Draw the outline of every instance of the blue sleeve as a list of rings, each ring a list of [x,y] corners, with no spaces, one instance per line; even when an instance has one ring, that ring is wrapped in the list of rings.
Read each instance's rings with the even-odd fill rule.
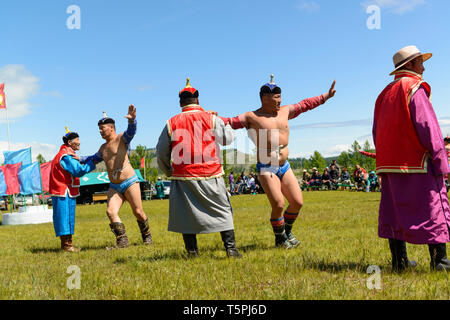
[[[88,162],[89,163],[83,165],[77,160],[70,156],[64,156],[61,160],[61,165],[63,168],[65,170],[75,177],[81,177],[93,170],[95,169],[95,165],[92,161],[92,160]]]
[[[102,156],[100,152],[97,152],[96,154],[89,156],[84,156],[80,157],[80,162],[81,164],[85,164],[89,162],[89,161],[93,161],[94,163],[98,163],[103,161],[103,160]]]
[[[136,119],[132,122],[128,121],[128,127],[126,131],[124,132],[123,137],[124,140],[126,144],[130,144],[136,133],[137,129],[137,123]]]

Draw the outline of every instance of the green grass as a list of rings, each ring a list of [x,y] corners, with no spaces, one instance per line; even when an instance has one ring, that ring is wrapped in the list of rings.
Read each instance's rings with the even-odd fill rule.
[[[239,260],[227,260],[219,234],[199,235],[198,240],[201,257],[194,259],[186,259],[181,235],[167,232],[168,201],[153,200],[144,202],[144,208],[149,217],[155,246],[147,247],[142,246],[138,226],[127,203],[120,214],[126,226],[131,245],[128,249],[106,251],[105,247],[113,245],[114,239],[105,213],[106,205],[78,206],[74,244],[84,249],[78,255],[59,252],[59,239],[55,238],[52,224],[25,226],[0,226],[0,299],[145,299],[160,300],[183,299],[251,299],[290,299],[450,299],[449,279],[447,274],[430,272],[427,246],[408,245],[408,255],[419,263],[417,270],[400,275],[390,272],[390,255],[387,240],[377,238],[377,223],[380,194],[343,191],[304,192],[305,206],[294,228],[294,233],[302,243],[298,249],[288,251],[274,248],[274,238],[269,221],[270,213],[269,203],[265,195],[251,196],[234,196],[232,200],[238,248],[245,256]],[[381,269],[382,290],[369,290],[365,284],[369,276],[366,272],[368,265],[378,265]],[[69,276],[66,272],[70,265],[77,265],[81,271],[81,290],[69,290],[66,285]]]

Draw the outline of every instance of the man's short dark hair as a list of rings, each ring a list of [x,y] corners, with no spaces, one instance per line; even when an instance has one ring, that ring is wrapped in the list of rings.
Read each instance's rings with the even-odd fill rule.
[[[196,104],[197,102],[197,98],[189,97],[182,97],[184,98],[180,98],[180,103],[181,105],[185,105]]]

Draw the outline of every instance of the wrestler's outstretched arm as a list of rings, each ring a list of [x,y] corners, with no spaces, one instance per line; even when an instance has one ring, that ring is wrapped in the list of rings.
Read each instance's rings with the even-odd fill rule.
[[[289,119],[293,119],[301,114],[314,109],[323,104],[330,98],[334,97],[336,91],[334,88],[336,83],[336,79],[332,85],[330,89],[327,93],[321,95],[313,98],[306,99],[296,104],[292,105],[284,106],[289,108]]]

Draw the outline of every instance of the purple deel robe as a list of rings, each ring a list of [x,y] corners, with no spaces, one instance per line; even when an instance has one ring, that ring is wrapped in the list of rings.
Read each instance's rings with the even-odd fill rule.
[[[449,242],[450,214],[449,202],[444,181],[444,175],[450,171],[441,131],[431,103],[425,90],[421,87],[413,96],[409,104],[412,121],[421,143],[430,153],[426,174],[412,174],[390,173],[380,174],[382,185],[379,218],[378,235],[382,238],[402,240],[414,244],[433,244]],[[373,130],[374,142],[376,135],[376,123],[374,123]]]

